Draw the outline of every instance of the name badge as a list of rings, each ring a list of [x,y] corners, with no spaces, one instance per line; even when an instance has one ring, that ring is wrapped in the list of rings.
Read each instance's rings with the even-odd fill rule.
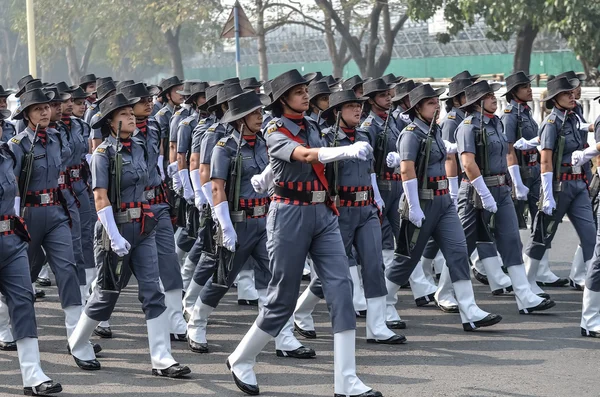
[[[34,156],[34,160],[37,160],[42,159],[46,157],[46,154],[39,154],[41,155]]]
[[[127,165],[131,164],[131,161],[123,161],[122,163],[123,165]]]

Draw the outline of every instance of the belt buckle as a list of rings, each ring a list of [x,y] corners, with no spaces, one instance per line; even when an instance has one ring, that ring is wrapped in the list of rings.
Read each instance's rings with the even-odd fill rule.
[[[40,204],[50,204],[52,200],[51,199],[51,194],[48,193],[44,193],[39,195],[40,200]]]
[[[5,232],[9,232],[11,229],[10,222],[11,224],[10,220],[3,220],[5,221],[0,221],[0,233]]]
[[[231,211],[230,214],[230,218],[233,223],[240,223],[245,221],[246,219],[246,215],[245,211],[241,210],[239,211]]]
[[[141,217],[142,213],[142,209],[140,208],[131,208],[127,210],[128,216],[128,220],[138,219]]]
[[[311,202],[314,203],[324,203],[326,198],[326,191],[312,191],[311,194]]]
[[[74,169],[70,170],[70,176],[73,178],[79,178],[80,172],[80,170],[78,169]]]
[[[262,206],[257,206],[253,207],[253,215],[251,216],[257,217],[265,215],[266,211],[266,206],[264,205],[260,205]]]
[[[146,200],[151,200],[155,199],[156,195],[155,193],[155,189],[153,189],[145,191],[145,196]]]
[[[538,153],[534,153],[529,155],[529,161],[530,163],[535,162],[539,161],[538,160]]]
[[[504,175],[499,175],[497,176],[498,184],[498,185],[502,185],[506,183],[506,176]]]
[[[397,175],[401,174],[401,169],[399,165],[398,167],[394,168],[393,174],[399,174]]]
[[[437,182],[437,190],[443,190],[448,189],[448,181],[449,180],[445,179]]]
[[[381,190],[387,191],[391,191],[391,187],[392,185],[391,181],[387,180],[378,180],[377,182],[380,189]]]
[[[368,191],[358,191],[360,192],[355,192],[355,201],[367,201],[369,198]]]
[[[582,167],[580,166],[572,166],[572,174],[581,174],[582,172]]]
[[[60,175],[58,179],[58,184],[60,185],[65,184],[65,175]]]

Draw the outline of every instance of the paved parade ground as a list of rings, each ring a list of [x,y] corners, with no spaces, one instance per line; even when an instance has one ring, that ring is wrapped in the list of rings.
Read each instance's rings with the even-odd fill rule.
[[[471,333],[463,332],[458,314],[445,314],[434,307],[416,308],[409,290],[401,290],[398,308],[403,319],[407,321],[407,344],[396,346],[365,344],[365,319],[358,320],[357,361],[359,374],[365,383],[381,391],[386,397],[457,396],[599,396],[598,365],[600,361],[600,340],[580,337],[579,326],[582,294],[567,287],[547,289],[558,305],[547,313],[527,316],[518,314],[514,297],[492,297],[488,287],[473,280],[477,301],[483,309],[503,315],[504,320],[496,326]],[[96,372],[86,372],[77,368],[72,358],[67,354],[64,323],[55,285],[46,289],[47,297],[36,303],[42,361],[45,372],[64,386],[63,396],[242,396],[235,386],[224,362],[256,317],[256,308],[238,307],[235,290],[227,295],[211,317],[208,330],[211,354],[196,354],[189,351],[185,343],[173,342],[173,357],[192,369],[192,374],[186,381],[152,377],[144,320],[135,285],[128,287],[122,295],[111,321],[114,338],[101,340],[94,338],[104,349],[98,357],[103,369]],[[317,351],[317,359],[301,360],[276,357],[273,342],[260,355],[256,371],[263,396],[333,396],[333,346],[326,307],[323,301],[317,308],[315,320],[319,339],[308,341],[298,338]],[[569,222],[565,221],[559,230],[551,255],[551,267],[559,276],[568,277],[568,265],[577,246],[576,236]],[[0,395],[23,395],[16,352],[0,352]]]

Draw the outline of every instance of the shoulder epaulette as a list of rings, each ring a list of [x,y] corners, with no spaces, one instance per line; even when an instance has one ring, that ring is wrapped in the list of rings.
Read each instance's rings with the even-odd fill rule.
[[[468,116],[468,117],[464,119],[463,123],[467,125],[469,125],[472,123],[472,119],[473,117],[472,116]]]
[[[404,130],[411,131],[415,130],[416,126],[414,123],[412,123],[410,124],[404,128],[406,129]]]
[[[452,120],[456,119],[456,112],[452,111],[447,114],[447,118],[451,120]]]
[[[505,107],[504,113],[510,113],[512,112],[513,106],[509,104],[506,108]]]
[[[19,144],[21,140],[21,139],[16,138],[18,137],[12,137],[10,141],[16,144]]]

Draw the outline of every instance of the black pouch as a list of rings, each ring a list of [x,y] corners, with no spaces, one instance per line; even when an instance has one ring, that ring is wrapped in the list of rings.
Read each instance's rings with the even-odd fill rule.
[[[155,217],[148,204],[144,204],[142,207],[141,231],[141,235],[148,236],[155,228],[158,222]]]
[[[192,205],[188,205],[186,213],[186,231],[189,237],[195,239],[198,237],[198,231],[200,227],[200,214],[197,208]]]
[[[12,219],[14,227],[14,231],[16,235],[20,237],[23,241],[27,243],[31,242],[31,238],[26,226],[25,222],[22,218],[18,217],[16,217]]]

